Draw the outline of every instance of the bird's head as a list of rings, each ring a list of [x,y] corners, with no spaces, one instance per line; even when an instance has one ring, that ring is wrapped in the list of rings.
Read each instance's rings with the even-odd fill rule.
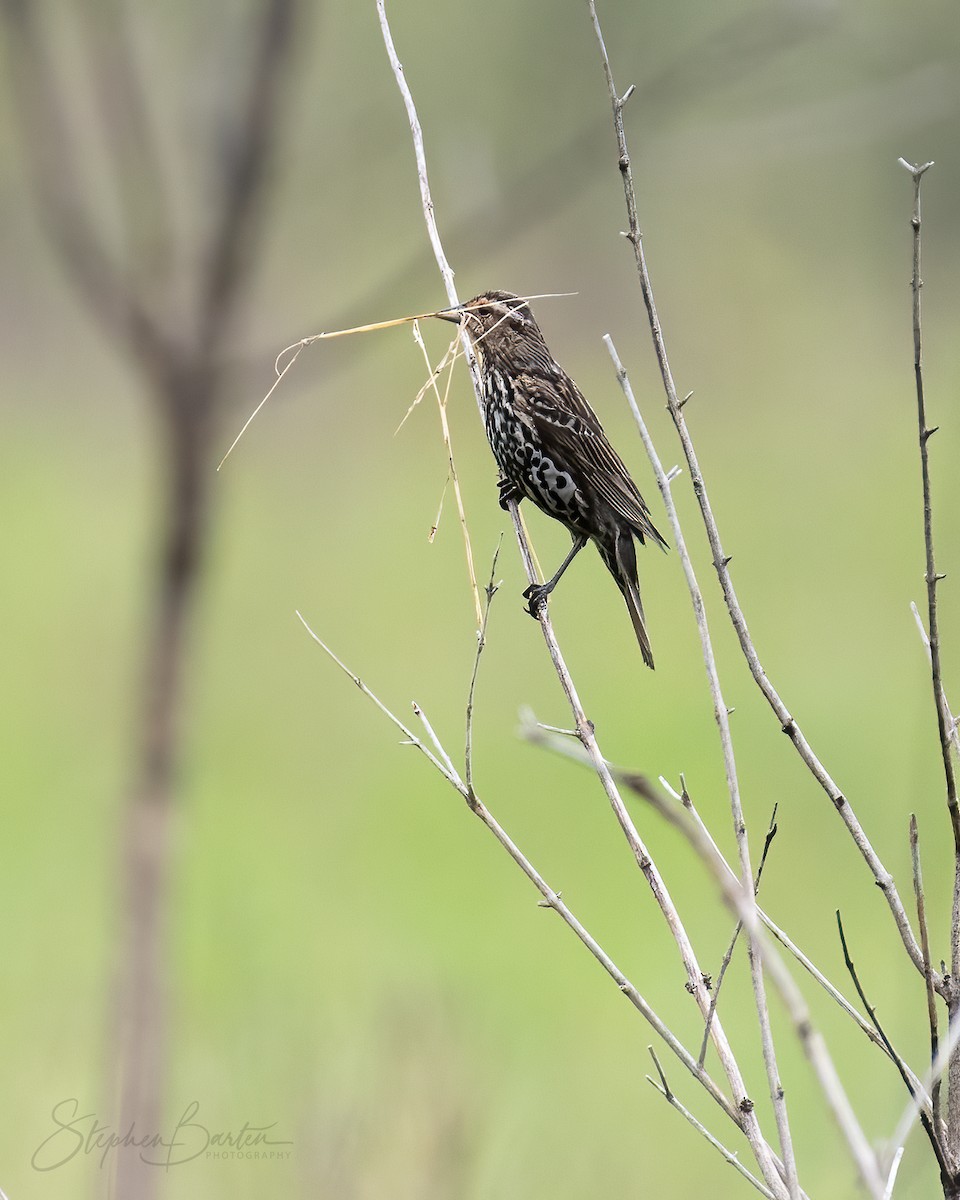
[[[542,335],[527,302],[516,295],[505,291],[491,291],[482,293],[458,306],[436,313],[439,318],[459,324],[468,334],[472,344],[484,359],[495,359],[515,354],[520,350],[543,345]]]

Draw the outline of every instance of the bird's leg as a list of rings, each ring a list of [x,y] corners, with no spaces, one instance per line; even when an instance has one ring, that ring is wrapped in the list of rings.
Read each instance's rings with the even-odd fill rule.
[[[499,501],[499,505],[503,510],[507,510],[511,502],[519,503],[522,498],[522,494],[516,484],[502,476],[498,479]]]
[[[532,584],[527,587],[522,594],[528,601],[527,610],[536,620],[539,615],[539,610],[549,594],[553,591],[561,577],[574,558],[585,546],[588,540],[585,535],[575,535],[572,547],[552,578],[544,584]]]

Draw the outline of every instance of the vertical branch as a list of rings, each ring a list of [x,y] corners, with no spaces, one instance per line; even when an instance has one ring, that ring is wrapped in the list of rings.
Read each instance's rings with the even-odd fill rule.
[[[609,336],[607,345],[656,474],[691,595],[722,751],[744,894],[755,907],[752,864],[727,709],[722,693],[702,597],[685,543],[668,482],[632,394],[627,376]],[[628,235],[634,247],[641,276],[642,289],[656,343],[658,357],[670,405],[677,405],[677,396],[643,254],[635,192],[623,120],[623,108],[633,89],[619,97],[593,0],[587,1],[600,51],[612,107],[630,229]],[[752,933],[755,921],[748,925],[750,971],[769,1091],[771,1096],[791,1200],[797,1200],[800,1191],[784,1090],[781,1085],[761,963]],[[707,1029],[713,1024],[713,1002],[707,1014]]]
[[[932,1064],[937,1059],[939,1050],[939,1033],[937,1009],[931,969],[929,940],[921,865],[918,828],[915,814],[910,815],[909,836],[914,887],[922,952],[924,961],[924,971]],[[939,1135],[942,1136],[941,1124],[940,1079],[937,1078],[932,1087],[932,1118]]]
[[[927,425],[923,377],[921,295],[921,185],[923,175],[934,163],[912,166],[902,159],[898,161],[910,171],[914,186],[914,203],[911,225],[913,232],[912,307],[912,322],[914,353],[914,369],[917,400],[918,434],[921,467],[924,539],[928,609],[928,634],[935,707],[946,788],[948,809],[954,836],[955,850],[960,862],[960,812],[954,766],[950,750],[950,724],[945,706],[942,685],[940,638],[938,624],[937,585],[945,577],[936,570],[932,522],[932,503],[928,448],[928,441],[938,429]],[[952,964],[955,973],[960,966],[960,962],[955,958]]]
[[[942,685],[940,638],[938,624],[937,585],[944,576],[937,572],[933,540],[932,503],[928,448],[928,442],[938,428],[927,425],[923,374],[921,288],[921,186],[923,177],[933,162],[913,166],[902,158],[898,161],[910,172],[913,181],[912,244],[912,324],[919,446],[921,469],[925,569],[928,609],[928,634],[932,683],[948,810],[953,835],[955,860],[951,931],[951,982],[956,981],[960,967],[960,806],[958,802],[956,778],[950,743],[952,730]],[[948,1077],[948,1148],[953,1160],[960,1160],[960,1054],[951,1055]],[[948,1010],[951,1021],[960,1013],[960,996],[955,983],[947,997]]]

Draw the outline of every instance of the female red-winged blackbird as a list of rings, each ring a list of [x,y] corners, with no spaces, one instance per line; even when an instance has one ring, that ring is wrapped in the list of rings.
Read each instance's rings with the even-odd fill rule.
[[[512,293],[492,290],[437,316],[464,326],[476,353],[481,377],[485,430],[500,472],[500,503],[527,498],[547,514],[564,524],[573,538],[573,547],[549,582],[528,587],[523,594],[534,617],[576,554],[592,539],[624,596],[645,663],[653,669],[654,662],[644,623],[633,539],[650,539],[664,548],[668,545],[652,523],[647,505],[607,438],[598,419],[576,385],[553,358],[527,303]]]

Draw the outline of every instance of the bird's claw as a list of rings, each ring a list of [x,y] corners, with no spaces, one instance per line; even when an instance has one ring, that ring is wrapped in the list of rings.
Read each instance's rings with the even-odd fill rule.
[[[546,604],[546,600],[550,590],[545,584],[531,584],[521,593],[527,601],[526,610],[534,619],[539,619],[541,608]]]
[[[511,502],[519,502],[521,496],[519,490],[516,485],[505,479],[498,480],[499,498],[499,506],[505,511],[508,509]]]

